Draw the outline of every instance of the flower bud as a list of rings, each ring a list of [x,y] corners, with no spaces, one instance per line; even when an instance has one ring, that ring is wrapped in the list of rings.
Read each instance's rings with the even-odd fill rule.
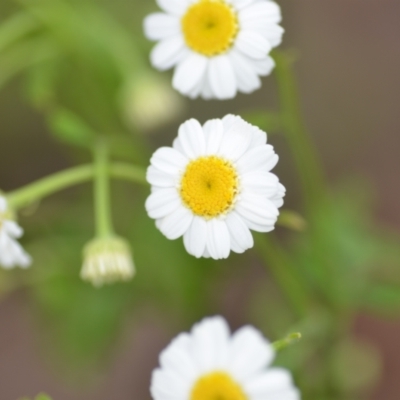
[[[183,102],[179,95],[172,89],[169,83],[160,78],[155,75],[146,74],[134,79],[127,84],[123,91],[122,98],[122,105],[124,118],[129,126],[136,127],[143,131],[148,131],[156,128],[174,120],[183,111]]]
[[[109,284],[119,281],[128,281],[135,275],[135,269],[132,257],[129,243],[124,239],[117,237],[109,237],[107,238],[97,238],[89,242],[84,249],[84,260],[80,275],[83,280],[91,282],[94,286],[99,287],[105,284]]]

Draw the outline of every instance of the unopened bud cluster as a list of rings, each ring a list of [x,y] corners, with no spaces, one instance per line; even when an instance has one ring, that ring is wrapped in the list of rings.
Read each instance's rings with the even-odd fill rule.
[[[97,238],[88,243],[84,249],[84,261],[81,273],[81,278],[92,283],[94,286],[99,287],[105,284],[109,284],[118,281],[126,281],[131,279],[135,275],[135,270],[130,247],[128,242],[121,238],[117,237],[110,237],[108,238]]]

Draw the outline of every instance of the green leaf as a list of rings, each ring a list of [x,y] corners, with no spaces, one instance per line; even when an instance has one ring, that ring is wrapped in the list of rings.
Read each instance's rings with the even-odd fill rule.
[[[59,54],[57,48],[46,38],[39,36],[20,41],[15,45],[8,48],[7,51],[4,51],[0,58],[0,88],[15,76],[20,73],[39,63],[47,60],[56,58]]]
[[[38,24],[31,16],[24,12],[19,13],[14,15],[5,21],[0,24],[0,53],[6,49],[11,45],[23,38],[34,31],[38,28]]]
[[[59,139],[64,142],[81,147],[91,148],[96,136],[96,134],[79,116],[63,108],[58,108],[57,110],[51,113],[48,120],[52,133]]]

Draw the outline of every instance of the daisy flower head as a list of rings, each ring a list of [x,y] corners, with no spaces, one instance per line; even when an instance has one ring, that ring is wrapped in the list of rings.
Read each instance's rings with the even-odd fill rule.
[[[151,54],[151,64],[159,70],[166,70],[175,67],[172,86],[181,93],[192,98],[202,97],[206,99],[216,98],[220,100],[234,98],[237,92],[250,93],[261,87],[260,76],[269,75],[274,66],[274,61],[269,55],[270,51],[282,42],[283,29],[279,24],[281,20],[281,14],[279,6],[271,0],[156,0],[163,12],[151,14],[144,21],[144,32],[150,40],[158,41]]]
[[[152,187],[151,193],[146,202],[146,209],[150,217],[156,220],[156,226],[167,238],[173,240],[183,236],[184,245],[188,253],[196,257],[211,257],[215,259],[227,258],[231,250],[237,253],[242,253],[253,246],[253,239],[250,229],[260,232],[268,232],[273,230],[279,213],[278,208],[282,206],[285,189],[271,170],[278,162],[278,157],[271,145],[267,144],[267,134],[246,122],[239,116],[228,115],[223,118],[207,121],[202,127],[196,119],[190,119],[180,126],[178,136],[173,143],[173,147],[162,147],[153,154],[146,178]]]
[[[3,268],[10,269],[16,266],[27,268],[31,263],[31,258],[23,249],[16,239],[20,238],[23,234],[23,230],[12,218],[12,213],[8,206],[6,198],[0,195],[0,264]]]
[[[151,383],[151,393],[154,400],[256,400],[300,400],[300,394],[293,383],[290,373],[282,368],[269,367],[275,356],[274,348],[262,335],[259,331],[250,326],[245,326],[231,335],[226,321],[221,317],[214,317],[205,319],[193,327],[190,333],[180,333],[159,356],[160,366],[153,373]]]

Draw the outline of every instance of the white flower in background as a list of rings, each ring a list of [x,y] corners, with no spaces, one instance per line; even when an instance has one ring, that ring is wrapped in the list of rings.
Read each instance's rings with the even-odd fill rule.
[[[149,131],[161,126],[172,121],[179,116],[183,110],[184,106],[182,98],[178,95],[164,79],[154,74],[145,74],[134,78],[124,86],[121,97],[121,104],[124,118],[128,125],[141,130],[139,131]]]
[[[279,213],[278,208],[282,206],[285,189],[271,170],[278,163],[278,158],[271,145],[266,144],[267,140],[266,133],[237,116],[228,115],[222,119],[210,120],[202,126],[197,120],[191,119],[180,126],[178,136],[171,147],[162,147],[153,154],[147,173],[147,180],[152,186],[152,192],[146,202],[146,208],[150,217],[156,220],[156,226],[169,239],[173,240],[183,236],[185,248],[188,252],[196,257],[211,257],[215,259],[227,258],[231,250],[238,253],[242,253],[253,246],[253,239],[250,229],[260,232],[268,232],[273,230]]]
[[[214,317],[205,319],[193,327],[190,333],[180,333],[160,355],[160,367],[153,372],[151,384],[151,393],[154,400],[300,400],[300,394],[293,384],[290,373],[282,368],[269,367],[275,355],[274,349],[258,330],[250,326],[244,326],[231,336],[226,321],[220,317]]]
[[[109,237],[107,238],[97,238],[88,243],[84,249],[84,260],[81,272],[81,278],[92,283],[95,286],[99,287],[105,284],[109,284],[119,281],[126,281],[132,279],[135,273],[135,270],[130,247],[128,242],[121,238],[117,237]]]
[[[6,198],[0,195],[0,265],[5,268],[8,269],[18,266],[26,269],[31,263],[31,258],[23,249],[16,239],[20,238],[23,234],[23,230],[16,222],[12,220],[12,213],[8,206]]]
[[[281,20],[280,8],[274,1],[266,0],[157,0],[158,4],[165,12],[150,14],[144,21],[145,34],[150,40],[159,41],[151,53],[152,66],[160,70],[166,70],[176,66],[173,79],[173,87],[184,95],[194,98],[201,96],[206,99],[229,99],[235,97],[237,92],[250,93],[261,87],[260,76],[269,75],[274,66],[274,60],[269,56],[270,50],[281,43],[283,28],[278,25]]]

